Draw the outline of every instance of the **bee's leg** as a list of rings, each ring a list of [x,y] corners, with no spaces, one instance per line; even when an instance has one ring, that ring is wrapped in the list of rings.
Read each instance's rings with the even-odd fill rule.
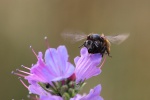
[[[101,63],[99,67],[101,69],[104,64],[106,60],[106,55],[104,55],[103,61]]]
[[[107,53],[110,58],[111,56],[111,58],[113,57],[108,54],[110,53]]]
[[[110,54],[109,51],[108,51],[106,46],[104,46],[101,50],[102,58],[104,54],[106,54],[110,57],[113,57],[108,54]]]
[[[105,53],[106,49],[105,45],[103,48],[102,46],[100,53],[102,54],[102,58]]]
[[[110,56],[110,53],[107,49],[106,52],[108,55],[108,56],[112,58],[112,56]]]
[[[84,43],[77,48],[79,48],[83,47],[85,44],[85,40]]]

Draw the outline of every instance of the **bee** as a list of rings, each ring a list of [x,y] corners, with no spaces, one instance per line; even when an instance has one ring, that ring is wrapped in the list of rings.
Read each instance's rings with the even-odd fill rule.
[[[61,35],[65,38],[69,38],[72,39],[70,40],[75,42],[85,39],[84,43],[80,46],[78,47],[86,47],[88,51],[88,53],[92,54],[99,53],[103,56],[105,54],[106,54],[111,57],[110,54],[110,49],[111,43],[118,44],[120,44],[128,38],[129,34],[122,34],[111,36],[104,36],[104,34],[99,35],[101,34],[92,33],[88,35],[81,33],[83,34],[74,34],[68,33],[64,33]]]

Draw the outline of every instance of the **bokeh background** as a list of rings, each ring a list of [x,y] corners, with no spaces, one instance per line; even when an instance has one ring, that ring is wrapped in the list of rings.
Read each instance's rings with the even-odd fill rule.
[[[79,55],[79,50],[78,46],[82,44],[83,41],[73,44],[63,40],[61,36],[62,32],[67,29],[74,30],[79,30],[88,34],[92,32],[99,33],[105,33],[105,35],[109,35],[125,33],[130,33],[130,37],[125,42],[120,45],[112,45],[111,52],[112,58],[108,57],[102,69],[102,73],[98,76],[88,80],[86,85],[81,93],[85,92],[88,93],[91,88],[98,84],[102,84],[102,89],[101,96],[106,100],[150,100],[150,63],[149,65],[150,55],[150,0],[0,0],[0,100],[12,100],[10,99],[20,100],[22,99],[27,100],[28,91],[19,81],[17,77],[11,74],[11,71],[21,67],[19,66],[22,65],[31,66],[32,63],[36,63],[36,58],[29,47],[31,44],[37,53],[39,51],[45,52],[46,48],[44,37],[47,36],[49,43],[51,47],[56,47],[63,44],[67,46],[70,57],[72,63],[75,56]]]

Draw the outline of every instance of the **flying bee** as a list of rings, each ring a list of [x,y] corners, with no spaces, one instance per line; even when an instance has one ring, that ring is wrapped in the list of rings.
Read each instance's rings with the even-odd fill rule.
[[[70,38],[72,42],[73,41],[74,42],[79,41],[85,39],[84,43],[80,46],[78,47],[86,47],[88,51],[88,53],[95,54],[95,53],[99,53],[103,56],[104,54],[108,54],[106,55],[110,56],[110,49],[111,43],[118,44],[120,44],[128,38],[129,34],[122,34],[111,36],[104,36],[104,34],[99,35],[101,34],[92,33],[88,35],[81,33],[83,34],[76,34],[68,33],[64,33],[61,35],[65,38]]]

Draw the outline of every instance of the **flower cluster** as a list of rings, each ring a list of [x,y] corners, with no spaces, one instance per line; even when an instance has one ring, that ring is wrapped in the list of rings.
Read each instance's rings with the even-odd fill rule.
[[[38,95],[35,100],[103,100],[103,99],[100,95],[101,89],[101,85],[97,85],[97,86],[90,90],[89,94],[80,95],[79,92],[85,84],[86,80],[101,73],[101,69],[97,66],[101,63],[102,58],[101,54],[89,54],[86,48],[82,48],[80,51],[80,56],[75,57],[74,60],[75,66],[69,62],[69,56],[67,52],[67,50],[65,46],[59,46],[57,49],[53,48],[49,48],[46,50],[44,58],[42,52],[39,52],[38,55],[35,53],[33,49],[32,49],[37,58],[37,63],[32,65],[32,67],[30,68],[22,65],[22,67],[29,70],[29,72],[17,69],[16,72],[12,72],[15,74],[23,78],[28,81],[29,85],[28,87],[21,78],[20,80],[25,87],[30,91],[28,92]]]

